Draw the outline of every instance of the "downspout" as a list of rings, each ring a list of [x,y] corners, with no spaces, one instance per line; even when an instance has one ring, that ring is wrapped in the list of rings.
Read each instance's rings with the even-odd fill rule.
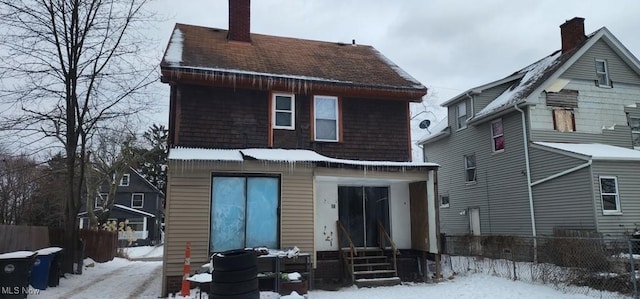
[[[535,217],[532,188],[530,165],[530,160],[528,148],[528,141],[526,127],[526,119],[524,111],[517,106],[517,103],[514,103],[514,109],[521,113],[522,130],[523,136],[523,141],[525,157],[527,184],[528,192],[529,204],[531,219],[533,241],[534,250],[533,253],[534,264],[538,262],[537,254],[537,237]]]

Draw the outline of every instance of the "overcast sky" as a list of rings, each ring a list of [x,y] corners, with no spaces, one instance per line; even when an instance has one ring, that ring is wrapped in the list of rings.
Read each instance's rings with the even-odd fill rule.
[[[581,0],[540,0],[530,1],[502,0],[469,1],[455,0],[252,0],[251,31],[255,33],[336,42],[350,43],[353,38],[357,43],[373,46],[430,89],[428,100],[440,103],[472,87],[502,78],[560,48],[560,25],[566,20],[577,16],[585,18],[585,30],[587,34],[605,26],[636,56],[640,56],[640,0],[603,1]],[[163,51],[175,22],[228,29],[228,0],[157,0],[150,8],[159,12],[165,19],[158,28],[159,52]]]

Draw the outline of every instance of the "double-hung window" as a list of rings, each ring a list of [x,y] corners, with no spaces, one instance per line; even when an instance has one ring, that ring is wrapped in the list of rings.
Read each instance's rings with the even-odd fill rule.
[[[464,155],[465,167],[465,181],[468,183],[475,183],[476,181],[476,173],[477,175],[476,166],[476,162],[475,155],[466,155],[465,157]]]
[[[330,96],[314,96],[314,136],[316,141],[324,141],[335,142],[339,141],[339,123],[338,98]]]
[[[599,178],[600,182],[601,200],[603,212],[604,215],[617,215],[621,214],[620,202],[619,197],[617,178],[613,176],[600,176]]]
[[[295,130],[295,96],[292,94],[274,93],[272,99],[273,105],[272,109],[273,113],[272,117],[273,121],[273,128],[278,129],[284,129]]]
[[[95,208],[98,208],[104,206],[104,203],[107,201],[108,197],[108,193],[100,193],[96,196],[95,201]]]
[[[493,152],[499,152],[504,150],[505,143],[504,145],[504,143],[503,124],[501,119],[499,119],[492,122],[491,126],[492,146]]]
[[[634,148],[636,149],[640,149],[640,118],[633,117],[629,117],[629,125],[631,129],[632,135],[632,143]]]
[[[456,119],[457,123],[455,128],[460,129],[466,128],[467,124],[467,114],[466,101],[464,101],[456,105]]]
[[[606,60],[596,59],[598,60],[595,61],[596,65],[597,85],[600,87],[611,87],[611,82],[609,76],[607,62]]]
[[[129,186],[130,180],[130,174],[124,174],[121,179],[120,183],[118,184],[121,186]]]
[[[144,204],[144,194],[142,193],[134,193],[133,195],[132,193],[131,206],[133,208],[143,208]]]

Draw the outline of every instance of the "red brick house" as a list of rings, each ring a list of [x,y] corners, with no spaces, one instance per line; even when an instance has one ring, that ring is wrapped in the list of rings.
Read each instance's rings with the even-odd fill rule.
[[[411,277],[417,270],[415,257],[427,252],[438,254],[436,194],[436,164],[411,161],[409,103],[421,101],[427,89],[372,47],[353,43],[333,43],[250,33],[250,0],[229,1],[229,30],[176,24],[161,65],[162,81],[171,86],[169,138],[170,145],[163,275],[163,294],[179,290],[182,274],[185,243],[191,242],[192,265],[208,262],[211,253],[234,248],[265,246],[271,248],[297,247],[312,256],[313,278],[318,282],[343,276],[342,268],[347,269],[346,279],[370,278],[339,258],[344,246],[362,252],[365,248],[382,247],[380,254],[389,257],[389,266],[378,274],[388,271],[391,277]],[[404,252],[396,267],[391,262],[394,249]]]

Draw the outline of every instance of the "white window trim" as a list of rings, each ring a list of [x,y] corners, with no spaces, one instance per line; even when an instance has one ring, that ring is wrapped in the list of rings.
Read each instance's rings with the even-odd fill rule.
[[[467,128],[468,112],[467,113],[466,101],[462,101],[462,102],[455,105],[455,113],[456,119],[455,117],[456,126],[457,130],[461,130]],[[463,126],[459,126],[459,120],[462,115],[459,115],[459,108],[460,106],[464,106],[465,108],[465,112],[464,116],[465,118],[465,122]]]
[[[613,176],[599,176],[600,194],[601,210],[602,208],[603,214],[604,215],[622,215],[621,207],[620,202],[619,188],[618,184],[617,177]],[[605,210],[604,207],[603,195],[615,195],[616,201],[616,210]],[[607,193],[605,194],[602,189],[602,179],[613,179],[615,183],[616,193]]]
[[[329,96],[318,95],[314,96],[314,103],[313,101],[314,113],[313,117],[314,125],[314,140],[316,141],[327,142],[339,142],[340,140],[340,126],[339,121],[340,117],[339,116],[340,114],[338,100],[339,102],[338,97],[334,96]],[[327,139],[319,139],[317,136],[317,119],[315,111],[315,101],[319,98],[330,99],[334,100],[335,105],[336,117],[335,121],[336,123],[336,138],[335,140]]]
[[[272,93],[272,125],[274,129],[280,129],[295,130],[295,95],[288,93]],[[276,124],[276,112],[282,112],[291,113],[291,126],[280,126]],[[285,97],[289,97],[291,101],[291,110],[276,110],[276,97],[278,96]]]
[[[491,133],[490,131],[491,137],[492,151],[495,153],[499,153],[504,151],[504,145],[502,149],[496,150],[495,145],[495,139],[502,136],[504,141],[504,125],[502,122],[502,118],[495,120],[490,123],[490,127]],[[494,135],[493,128],[493,124],[498,122],[501,124],[502,128],[502,134]]]
[[[124,174],[119,183],[119,186],[125,186],[125,187],[130,185],[130,174]],[[125,180],[124,182],[125,177],[127,178],[126,183],[127,184],[124,184]]]
[[[440,208],[449,208],[450,206],[450,199],[449,195],[440,195]],[[443,204],[442,199],[444,197],[445,197],[449,198],[449,202],[447,204]]]
[[[94,204],[95,208],[101,207],[98,204],[98,200],[100,197],[103,201],[104,203],[108,197],[108,193],[98,193],[98,194],[95,200]]]
[[[473,184],[477,183],[477,160],[475,159],[475,155],[465,155],[463,159],[464,161],[464,170],[465,168],[464,179],[466,184]],[[471,169],[474,169],[475,173],[474,178],[475,179],[471,181],[467,180],[467,171]],[[475,164],[473,168],[468,168],[467,165],[467,158],[470,157],[474,157]]]
[[[145,198],[144,197],[144,193],[133,193],[131,199],[131,205],[129,205],[133,208],[143,208],[144,206],[144,202]],[[142,199],[141,205],[139,206],[134,206],[134,199],[136,195],[141,195]]]
[[[596,64],[596,76],[597,74],[598,80],[598,87],[609,88],[611,88],[611,82],[608,70],[608,64],[606,60],[602,59],[597,59],[595,60]],[[600,74],[604,74],[606,78],[606,82],[605,84],[601,84],[599,80],[599,76]],[[604,66],[604,72],[599,72],[597,66],[598,62],[602,62]]]

